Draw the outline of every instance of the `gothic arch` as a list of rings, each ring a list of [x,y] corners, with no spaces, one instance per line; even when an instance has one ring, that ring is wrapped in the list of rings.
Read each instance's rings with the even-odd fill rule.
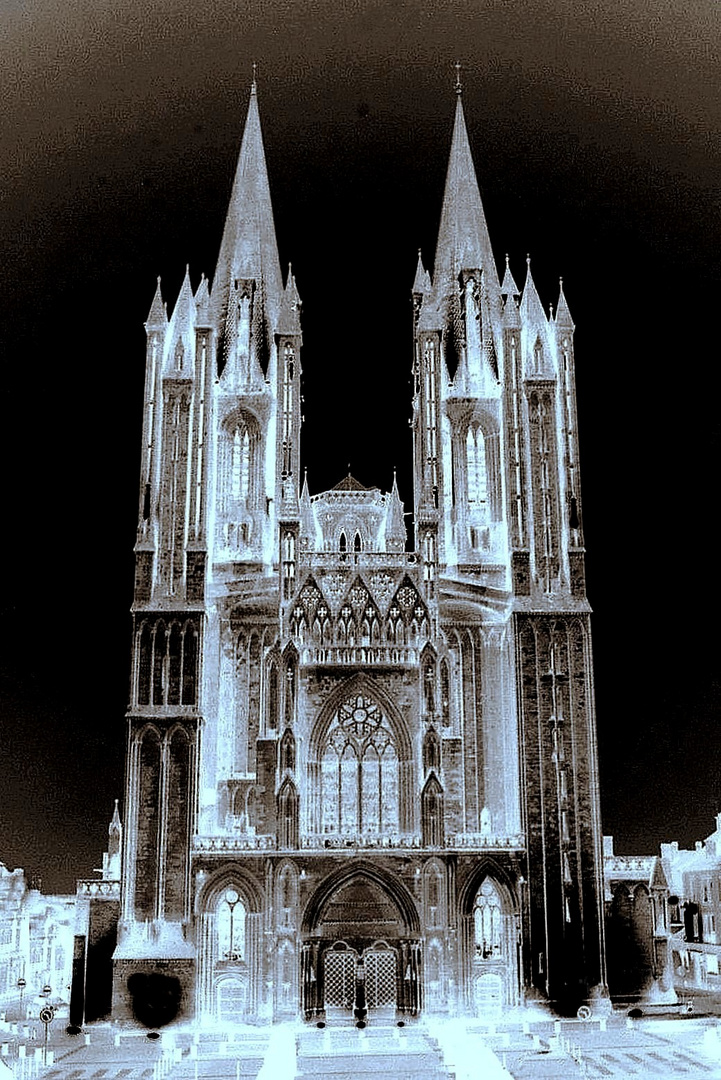
[[[421,793],[421,822],[422,841],[425,847],[442,847],[444,842],[444,790],[435,772],[431,771]]]
[[[295,785],[290,778],[286,777],[279,790],[277,797],[278,843],[281,848],[299,848],[299,796]]]
[[[507,914],[518,911],[519,904],[516,888],[510,876],[504,868],[492,858],[486,857],[479,862],[462,887],[459,896],[459,910],[462,915],[471,916],[473,912],[476,896],[484,880],[488,878],[493,882],[499,894]]]
[[[400,762],[410,762],[413,758],[413,751],[406,721],[392,699],[381,685],[371,677],[364,673],[359,673],[352,676],[342,683],[331,693],[320,711],[311,731],[309,747],[310,759],[317,762],[326,736],[338,709],[347,699],[357,694],[362,694],[374,700],[380,707],[390,724],[397,742]]]
[[[236,889],[248,913],[257,914],[262,913],[264,902],[264,893],[258,883],[246,870],[236,863],[229,863],[211,874],[202,885],[196,896],[195,909],[196,916],[214,911],[225,890],[231,887]]]
[[[341,868],[327,877],[316,889],[306,904],[301,925],[301,933],[306,936],[316,933],[321,923],[326,906],[336,893],[346,885],[357,879],[364,879],[379,888],[391,899],[398,911],[406,934],[413,937],[420,933],[420,920],[417,905],[407,888],[398,877],[380,867],[362,860]]]

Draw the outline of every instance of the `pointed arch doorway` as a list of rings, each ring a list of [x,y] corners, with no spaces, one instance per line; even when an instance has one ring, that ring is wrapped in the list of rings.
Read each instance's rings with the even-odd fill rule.
[[[303,1014],[309,1019],[322,1017],[330,1021],[349,1022],[358,1017],[357,1009],[365,1009],[369,1020],[393,1019],[398,1014],[416,1015],[420,1006],[419,958],[420,946],[417,913],[402,883],[375,869],[349,869],[333,875],[321,885],[309,902],[305,917],[302,968]]]
[[[500,1015],[504,1008],[517,1005],[520,999],[519,972],[519,915],[514,895],[506,884],[491,874],[482,873],[475,876],[466,888],[463,903],[463,929],[465,960],[466,1002],[471,1014],[491,1019]]]

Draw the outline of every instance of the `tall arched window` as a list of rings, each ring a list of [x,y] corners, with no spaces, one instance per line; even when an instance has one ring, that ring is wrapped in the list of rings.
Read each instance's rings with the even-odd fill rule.
[[[267,721],[269,729],[274,729],[278,726],[279,696],[279,690],[278,667],[274,658],[270,664],[268,671]]]
[[[354,695],[341,705],[329,728],[321,758],[321,808],[323,833],[344,835],[394,833],[399,828],[399,776],[398,751],[393,733],[379,706],[363,695]]]
[[[449,669],[447,661],[443,659],[440,665],[440,685],[441,707],[441,716],[443,725],[446,726],[450,723],[450,686]]]
[[[239,421],[235,426],[232,437],[231,489],[233,496],[236,500],[247,501],[250,487],[250,436],[247,426]]]
[[[220,960],[233,961],[244,960],[246,951],[245,935],[246,925],[246,909],[236,889],[230,887],[224,891],[219,901],[216,913],[216,922],[218,942],[218,956]]]
[[[195,705],[197,701],[197,662],[198,640],[195,628],[191,623],[187,623],[184,630],[183,641],[183,666],[182,689],[182,705]]]
[[[154,638],[153,673],[153,704],[160,705],[165,703],[166,680],[165,661],[167,646],[167,633],[165,624],[162,620],[157,623]]]
[[[466,445],[468,502],[471,507],[479,509],[485,509],[487,502],[487,475],[485,438],[480,427],[470,426],[467,433]]]
[[[150,627],[146,622],[142,628],[139,640],[138,701],[140,705],[146,705],[150,703],[152,664],[152,636]]]
[[[475,953],[482,959],[488,959],[500,957],[502,953],[503,937],[503,921],[501,900],[496,887],[490,879],[485,879],[482,884],[477,894],[473,910]]]

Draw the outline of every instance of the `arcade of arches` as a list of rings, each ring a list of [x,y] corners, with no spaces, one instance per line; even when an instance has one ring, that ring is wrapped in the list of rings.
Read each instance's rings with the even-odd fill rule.
[[[451,875],[440,859],[432,859],[412,871],[409,888],[400,874],[368,864],[357,868],[333,869],[302,903],[304,880],[298,867],[288,860],[277,865],[272,893],[275,944],[268,960],[268,936],[261,931],[265,916],[259,908],[266,902],[242,874],[220,873],[218,886],[204,889],[199,919],[198,998],[201,1015],[223,1024],[270,1012],[276,1017],[300,1015],[309,1020],[351,1020],[360,1010],[379,1020],[428,1012],[491,1015],[518,1001],[518,921],[506,890],[486,875],[453,918],[448,886]],[[268,985],[272,987],[272,1001],[267,1000]]]

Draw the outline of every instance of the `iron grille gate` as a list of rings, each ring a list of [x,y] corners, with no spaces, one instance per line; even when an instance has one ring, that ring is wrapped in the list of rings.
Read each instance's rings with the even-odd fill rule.
[[[326,1007],[346,1009],[351,1010],[354,1004],[357,955],[354,950],[331,952],[326,952],[324,964],[324,993]]]
[[[364,955],[365,978],[367,1007],[371,1009],[394,1007],[396,1003],[396,957],[394,951],[390,950],[368,950]]]

